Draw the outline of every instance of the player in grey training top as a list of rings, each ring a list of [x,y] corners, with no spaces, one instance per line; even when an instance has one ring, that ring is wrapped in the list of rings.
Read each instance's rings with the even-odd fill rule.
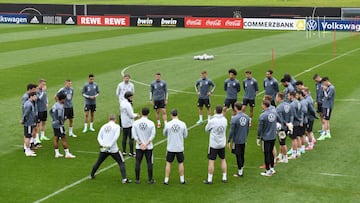
[[[210,113],[211,115],[210,108],[211,104],[210,101],[210,97],[211,95],[214,91],[216,87],[215,83],[211,80],[207,78],[207,74],[206,70],[203,70],[201,73],[201,77],[200,79],[196,81],[195,88],[195,90],[198,96],[198,100],[197,105],[199,108],[199,119],[197,122],[197,124],[199,124],[203,122],[203,108],[204,104],[207,109],[208,121],[210,118]]]
[[[308,122],[306,126],[306,134],[308,138],[308,147],[306,147],[306,150],[312,150],[314,146],[315,140],[314,136],[313,135],[313,128],[314,120],[317,119],[316,113],[313,101],[313,99],[310,94],[310,91],[308,87],[304,87],[302,91],[303,91],[305,98],[307,101],[308,107],[308,111],[307,115],[308,119]]]
[[[284,95],[288,95],[290,92],[294,92],[295,90],[294,86],[291,83],[291,82],[284,78],[283,79],[282,77],[281,82],[284,87],[284,91],[283,89]],[[286,96],[285,98],[285,102],[289,102],[288,103],[290,102]]]
[[[249,112],[250,120],[253,116],[253,110],[255,106],[255,100],[258,90],[258,83],[256,79],[252,77],[252,72],[249,70],[245,72],[246,77],[243,81],[243,85],[244,91],[245,91],[242,105],[243,105],[242,110],[244,112],[246,112],[246,106],[249,105],[250,109],[250,114]]]
[[[85,105],[84,109],[85,113],[85,119],[83,133],[87,132],[88,119],[89,111],[91,112],[90,125],[90,131],[95,131],[95,129],[93,127],[94,117],[94,113],[96,110],[96,98],[99,94],[99,89],[98,85],[94,82],[94,76],[93,74],[89,74],[89,82],[85,84],[82,90],[82,94],[85,99]]]
[[[222,107],[223,106],[219,105],[215,107],[215,115],[210,119],[205,127],[205,131],[210,132],[209,140],[208,159],[208,175],[207,180],[204,180],[203,183],[208,184],[212,184],[213,175],[214,171],[214,163],[218,155],[221,161],[222,177],[222,181],[225,182],[227,181],[227,166],[225,157],[226,135],[227,121],[222,112]]]
[[[271,176],[275,173],[274,166],[274,156],[272,152],[274,147],[276,136],[276,129],[277,117],[278,119],[277,113],[269,109],[270,105],[270,102],[266,100],[263,100],[262,105],[263,110],[264,110],[259,117],[258,138],[257,143],[261,138],[263,143],[264,158],[266,167],[266,171],[261,173],[261,175],[266,176]]]
[[[231,69],[228,71],[229,77],[229,78],[225,80],[224,85],[224,90],[226,93],[226,98],[225,98],[223,111],[224,117],[226,114],[227,109],[230,107],[231,104],[232,110],[233,110],[232,115],[235,115],[234,103],[235,104],[237,100],[237,96],[240,91],[240,84],[238,80],[236,79],[235,78],[237,74],[237,72],[235,69]]]
[[[166,82],[163,80],[161,80],[161,76],[160,72],[155,74],[155,79],[150,85],[150,101],[154,106],[155,111],[156,109],[157,128],[161,128],[160,117],[160,110],[162,113],[162,117],[165,124],[167,122],[166,105],[168,102],[168,94]]]
[[[235,105],[236,115],[231,119],[230,130],[228,141],[228,148],[231,148],[233,154],[235,154],[237,162],[238,172],[233,175],[237,177],[241,177],[243,176],[243,172],[245,149],[247,139],[249,131],[250,123],[250,119],[246,114],[241,111],[243,105],[240,103],[236,103]],[[232,145],[231,147],[231,143],[232,141]]]
[[[71,154],[68,148],[68,147],[64,125],[65,118],[64,117],[64,105],[66,97],[66,95],[62,94],[58,94],[57,96],[58,100],[52,107],[50,111],[50,114],[52,118],[52,125],[54,133],[54,144],[55,158],[63,157],[63,156],[59,151],[58,144],[60,138],[64,149],[65,153],[65,158],[74,158],[76,157],[72,154]]]
[[[29,99],[29,95],[31,92],[35,92],[36,94],[37,89],[37,85],[35,84],[31,84],[31,83],[27,85],[27,90],[23,95],[21,101],[22,114],[23,112],[24,114],[24,103]]]
[[[46,80],[44,79],[40,79],[39,81],[37,94],[37,98],[38,118],[38,126],[40,133],[40,140],[49,140],[49,138],[45,136],[45,129],[47,117],[47,113],[48,99],[46,89],[47,91]],[[39,136],[37,132],[36,139],[39,140]]]
[[[175,155],[179,164],[178,169],[179,170],[180,182],[181,184],[185,184],[184,171],[184,138],[186,138],[188,134],[188,130],[186,124],[178,119],[178,113],[176,109],[172,109],[171,114],[172,120],[169,122],[165,124],[163,132],[164,136],[167,136],[167,146],[166,163],[165,172],[164,185],[168,185],[169,178],[171,167],[171,163],[174,161]]]
[[[72,86],[72,83],[70,79],[67,79],[65,82],[65,86],[58,90],[57,94],[61,93],[62,94],[66,95],[66,99],[64,105],[64,114],[65,120],[68,119],[69,119],[69,136],[72,137],[77,137],[73,132],[73,122],[74,114],[73,105],[72,101],[74,93],[74,89],[70,86]],[[55,95],[55,100],[59,100],[58,99]]]
[[[272,70],[268,70],[266,73],[266,78],[264,80],[263,84],[265,92],[265,95],[270,95],[272,98],[271,105],[276,107],[275,102],[276,95],[279,91],[278,81],[272,76],[273,72]]]
[[[30,150],[30,139],[32,138],[34,129],[36,126],[36,112],[35,108],[36,92],[29,92],[28,95],[28,100],[25,101],[23,107],[23,113],[22,118],[20,122],[24,125],[24,143],[25,155],[28,156],[37,156],[34,152]]]
[[[329,125],[331,115],[334,105],[335,92],[335,88],[334,85],[331,84],[328,77],[323,77],[321,81],[322,83],[323,98],[322,105],[322,113],[323,117],[322,118],[324,126],[324,130],[318,140],[323,140],[327,138],[331,138],[330,129],[330,123]]]

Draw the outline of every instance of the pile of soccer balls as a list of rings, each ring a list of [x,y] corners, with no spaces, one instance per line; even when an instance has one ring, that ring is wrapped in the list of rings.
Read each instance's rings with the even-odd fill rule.
[[[195,60],[213,60],[214,58],[214,56],[213,55],[209,55],[205,53],[206,54],[201,55],[197,55],[192,58]]]

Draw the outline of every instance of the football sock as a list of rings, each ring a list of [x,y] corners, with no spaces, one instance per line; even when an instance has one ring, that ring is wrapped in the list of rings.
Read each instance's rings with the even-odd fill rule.
[[[59,149],[55,149],[55,154],[60,154],[59,151]]]
[[[73,128],[71,127],[69,127],[69,134],[72,135],[73,133]]]
[[[168,183],[169,179],[169,177],[165,177],[164,182],[167,183]]]
[[[203,116],[201,115],[199,115],[199,120],[203,120]]]
[[[243,174],[243,168],[239,169],[238,170],[238,174],[241,175]]]
[[[227,180],[227,173],[222,173],[222,180]]]
[[[157,120],[157,124],[160,124],[160,120]]]
[[[90,128],[93,128],[93,124],[94,123],[90,122]]]
[[[208,182],[212,182],[212,180],[213,174],[208,174]]]
[[[66,155],[70,154],[69,153],[69,149],[64,149]]]
[[[185,180],[184,175],[182,176],[180,176],[180,182],[185,182]]]
[[[84,123],[84,129],[87,129],[88,124],[86,123]]]

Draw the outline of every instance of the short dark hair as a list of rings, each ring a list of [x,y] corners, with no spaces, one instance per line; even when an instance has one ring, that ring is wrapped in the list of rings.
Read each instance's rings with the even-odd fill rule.
[[[129,77],[130,79],[130,74],[126,74],[128,73],[124,74],[123,78],[124,77]]]
[[[31,83],[27,85],[27,90],[30,90],[37,87],[37,85]]]
[[[272,76],[273,72],[272,70],[271,70],[267,70],[267,72],[269,72]]]
[[[67,82],[71,82],[71,80],[69,79],[64,80]]]
[[[241,102],[237,102],[234,104],[235,108],[236,109],[240,111],[242,108],[242,103]]]
[[[127,91],[126,93],[125,91],[124,98],[127,99],[132,96],[133,96],[133,93],[131,91]]]
[[[263,106],[264,104],[266,108],[267,107],[268,108],[270,106],[271,102],[267,100],[263,100],[262,102]]]
[[[267,100],[271,102],[273,99],[271,95],[264,95],[264,96],[263,100]]]
[[[281,83],[288,82],[284,79],[286,78],[283,78],[280,80]]]
[[[223,109],[224,108],[220,105],[217,105],[215,108],[216,113],[218,114],[222,113]]]
[[[172,117],[173,116],[177,116],[178,115],[178,111],[176,109],[172,109],[171,112]]]
[[[237,71],[236,70],[232,68],[233,69],[229,69],[228,71],[229,75],[231,73],[235,75],[236,76],[237,75]]]
[[[303,81],[299,80],[297,81],[296,81],[295,85],[303,85]]]
[[[155,73],[155,75],[162,75],[160,74],[162,73],[159,72]]]
[[[304,97],[304,92],[300,90],[297,90],[296,93],[297,94],[302,95],[300,96]]]
[[[58,101],[65,99],[66,99],[66,95],[62,93],[58,93],[57,95]]]
[[[251,74],[253,73],[249,70],[248,70],[244,73]]]
[[[286,73],[285,72],[284,77],[285,81],[290,82],[292,77],[291,76],[290,74]]]
[[[37,94],[35,93],[37,92],[31,92],[28,94],[29,98]]]
[[[94,77],[94,74],[90,73],[88,77],[91,78],[89,77]]]
[[[296,92],[294,91],[293,91],[289,93],[289,95],[295,97],[296,96]]]
[[[110,114],[109,119],[110,120],[115,121],[116,119],[116,115],[114,114]]]
[[[143,107],[142,110],[142,115],[146,116],[149,115],[150,111],[148,107]]]
[[[38,83],[45,82],[47,81],[44,79],[39,79]]]
[[[329,81],[329,78],[327,77],[323,77],[321,81],[321,82],[328,81]]]

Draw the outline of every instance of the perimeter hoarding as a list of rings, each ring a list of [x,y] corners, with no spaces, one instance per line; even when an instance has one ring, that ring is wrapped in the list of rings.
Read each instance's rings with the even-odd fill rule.
[[[243,19],[241,18],[214,18],[196,17],[185,17],[184,27],[189,28],[219,28],[238,29],[243,29]]]
[[[318,18],[320,19],[308,19],[306,22],[306,29],[309,31],[335,31],[333,30],[340,31],[355,31],[359,32],[360,30],[360,23],[358,19],[348,20],[330,20],[324,19]]]
[[[27,24],[27,15],[19,14],[0,14],[0,23],[4,23],[17,24]]]
[[[77,16],[77,24],[79,25],[98,26],[129,26],[130,24],[130,18],[131,17],[123,15],[125,16]]]
[[[306,24],[306,23],[305,19],[287,19],[267,18],[244,18],[244,29],[251,29],[272,30],[305,30]]]

